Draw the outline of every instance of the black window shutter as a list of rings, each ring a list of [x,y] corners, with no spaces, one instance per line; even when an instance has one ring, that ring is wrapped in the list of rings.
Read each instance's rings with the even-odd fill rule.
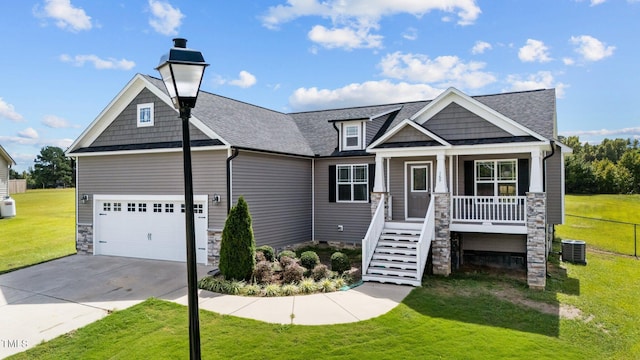
[[[329,202],[336,202],[336,180],[337,182],[336,173],[336,165],[331,165],[330,164],[328,173],[329,173],[328,185],[329,187]]]
[[[369,164],[368,167],[368,171],[369,191],[369,202],[371,202],[371,198],[370,194],[373,190],[375,181],[375,170],[376,166],[375,163],[373,164]]]
[[[529,159],[519,159],[518,162],[518,196],[525,196],[529,190],[530,176]]]
[[[465,194],[463,195],[470,196],[474,196],[474,181],[475,183],[474,174],[474,161],[464,161],[464,188]]]

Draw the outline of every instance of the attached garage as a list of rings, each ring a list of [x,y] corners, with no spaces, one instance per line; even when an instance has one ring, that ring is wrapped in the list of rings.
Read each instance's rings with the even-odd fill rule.
[[[174,261],[186,261],[185,222],[184,196],[150,195],[94,195],[94,254]],[[207,264],[207,203],[208,197],[204,195],[196,195],[194,199],[196,249],[197,263]]]

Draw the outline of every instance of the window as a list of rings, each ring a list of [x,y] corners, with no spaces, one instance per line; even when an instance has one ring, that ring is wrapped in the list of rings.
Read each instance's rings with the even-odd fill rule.
[[[118,202],[113,204],[113,211],[120,212],[122,208],[122,207],[121,203]]]
[[[128,203],[127,206],[127,211],[130,212],[135,212],[136,210],[136,204],[134,203]]]
[[[103,205],[103,211],[111,211],[111,203],[105,202]]]
[[[166,203],[168,204],[165,204],[165,212],[168,213],[173,213],[174,211],[174,204],[170,203]]]
[[[343,133],[342,150],[361,150],[362,148],[361,136],[362,124],[360,123],[355,124],[351,123],[352,124],[345,124],[343,127]]]
[[[427,166],[414,166],[410,169],[412,170],[411,188],[412,192],[426,192],[428,191]]]
[[[203,204],[194,204],[194,213],[197,214],[203,214],[203,208],[204,210]]]
[[[138,206],[138,211],[141,212],[146,212],[147,208],[147,204],[145,203],[139,203]]]
[[[140,127],[154,126],[154,103],[147,103],[143,104],[137,104],[137,126]]]
[[[368,202],[368,165],[337,165],[337,193],[338,195],[337,200],[340,202]]]
[[[517,189],[517,160],[492,160],[488,161],[475,161],[475,192],[476,196],[515,196],[518,194]]]
[[[161,213],[162,211],[162,204],[158,203],[154,203],[153,206],[153,212],[156,213]]]

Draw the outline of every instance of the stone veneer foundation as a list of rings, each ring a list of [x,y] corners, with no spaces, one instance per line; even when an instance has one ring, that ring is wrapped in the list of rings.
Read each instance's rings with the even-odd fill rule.
[[[544,290],[546,283],[546,263],[547,259],[546,242],[546,193],[531,192],[527,194],[527,282],[530,288],[540,290]]]

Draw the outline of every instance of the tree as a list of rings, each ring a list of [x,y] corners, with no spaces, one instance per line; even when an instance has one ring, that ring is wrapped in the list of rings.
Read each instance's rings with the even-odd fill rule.
[[[227,279],[244,280],[249,280],[255,268],[255,243],[248,206],[242,195],[238,200],[237,204],[231,209],[227,218],[222,234],[220,254],[220,262],[219,266],[221,274]]]
[[[53,146],[47,146],[42,148],[40,153],[36,158],[34,168],[32,172],[34,182],[36,187],[48,188],[63,187],[69,187],[73,186],[73,173],[71,160],[65,157],[64,152],[61,148]]]
[[[636,193],[640,193],[640,152],[637,148],[633,148],[633,149],[624,153],[619,162],[619,164],[625,167],[629,172],[631,176],[632,180],[631,188],[631,192]],[[637,147],[637,143],[633,145]]]

